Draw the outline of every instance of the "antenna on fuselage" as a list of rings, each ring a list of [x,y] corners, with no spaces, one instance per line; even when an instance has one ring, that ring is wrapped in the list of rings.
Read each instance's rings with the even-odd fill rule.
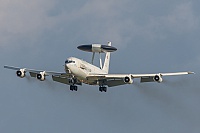
[[[103,66],[101,57],[101,53],[113,52],[117,50],[117,48],[116,48],[112,46],[111,47],[111,42],[108,42],[108,45],[97,44],[83,45],[78,46],[77,48],[83,51],[89,52],[93,52],[91,64],[92,63],[93,65],[94,61],[95,53],[99,53],[100,66],[101,70],[103,67],[101,66]]]
[[[94,53],[93,51],[92,60],[91,62],[93,65],[94,61],[95,51]]]
[[[102,64],[101,53],[99,53],[100,63],[100,69],[102,69]]]

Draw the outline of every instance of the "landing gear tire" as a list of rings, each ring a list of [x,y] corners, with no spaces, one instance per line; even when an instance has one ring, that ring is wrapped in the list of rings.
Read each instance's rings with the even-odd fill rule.
[[[104,87],[103,91],[106,92],[107,92],[107,87]]]
[[[76,85],[74,89],[76,92],[78,89],[78,87]]]
[[[99,88],[100,93],[101,92],[107,92],[107,87],[101,86]]]
[[[70,85],[70,90],[73,91],[77,91],[78,89],[78,87],[74,85]]]
[[[99,91],[102,92],[102,87],[99,87]]]

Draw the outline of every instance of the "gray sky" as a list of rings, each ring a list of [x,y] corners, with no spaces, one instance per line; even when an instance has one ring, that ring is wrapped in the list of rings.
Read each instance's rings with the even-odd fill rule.
[[[72,1],[60,0],[14,0],[10,1],[6,0],[0,0],[0,63],[2,67],[0,70],[1,75],[0,79],[1,83],[0,96],[0,132],[5,133],[15,132],[26,133],[42,133],[46,132],[51,133],[77,132],[94,133],[108,133],[112,132],[119,133],[123,132],[130,133],[134,132],[145,133],[200,133],[200,109],[199,105],[200,97],[200,66],[200,54],[199,50],[200,38],[200,21],[199,8],[200,2],[197,0],[152,0],[148,1],[140,0],[76,0]],[[72,56],[78,57],[90,62],[91,54],[80,51],[76,48],[79,44],[100,43],[105,43],[108,41],[112,41],[113,46],[117,47],[118,51],[112,54],[110,73],[148,73],[167,72],[186,71],[190,70],[196,72],[196,75],[191,75],[179,77],[166,77],[164,82],[161,84],[154,83],[140,84],[139,80],[135,80],[133,85],[128,85],[111,88],[109,88],[107,93],[100,93],[97,86],[92,86],[84,85],[80,87],[78,92],[71,92],[68,86],[63,84],[55,83],[49,78],[43,83],[29,77],[23,79],[17,78],[14,71],[4,69],[2,65],[11,65],[46,70],[63,71],[63,65],[66,58]]]

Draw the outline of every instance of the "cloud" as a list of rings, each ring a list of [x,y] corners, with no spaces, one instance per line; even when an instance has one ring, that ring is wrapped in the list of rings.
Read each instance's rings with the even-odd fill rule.
[[[107,0],[99,1],[98,0],[92,1],[88,0],[83,2],[78,1],[79,5],[74,8],[69,8],[75,4],[72,2],[56,1],[52,0],[47,2],[46,0],[27,1],[23,0],[18,1],[14,0],[15,1],[7,1],[1,2],[0,9],[0,47],[5,46],[22,45],[23,41],[28,42],[30,46],[35,44],[39,38],[48,32],[54,32],[54,34],[73,34],[74,41],[77,38],[81,38],[83,42],[92,42],[92,41],[101,43],[109,41],[113,41],[117,47],[126,47],[130,43],[139,38],[144,38],[149,41],[150,40],[154,41],[160,39],[166,39],[166,35],[164,31],[181,34],[187,32],[191,32],[198,28],[199,17],[194,14],[192,2],[178,3],[168,14],[154,15],[149,13],[145,10],[139,14],[145,15],[141,18],[138,14],[137,10],[142,11],[137,6],[138,2],[122,1]],[[68,5],[66,9],[62,5]],[[141,22],[137,23],[139,19]],[[21,43],[14,43],[19,42]]]
[[[32,1],[18,0],[6,1],[1,2],[0,8],[0,33],[1,67],[5,64],[30,68],[58,71],[63,71],[63,65],[65,57],[72,56],[77,56],[91,61],[91,55],[85,58],[85,53],[76,50],[77,44],[82,43],[94,43],[92,42],[105,43],[110,40],[120,50],[112,55],[114,55],[111,62],[113,73],[137,73],[166,72],[184,70],[191,70],[197,73],[199,69],[198,64],[200,60],[198,51],[199,45],[199,13],[194,8],[195,2],[169,1],[148,1],[127,0],[123,1],[117,0],[88,0],[84,1],[80,0],[71,1],[59,0],[36,0]],[[199,131],[199,110],[198,104],[199,98],[199,91],[198,86],[199,74],[182,77],[172,77],[166,78],[162,84],[150,83],[142,84],[138,83],[140,79],[136,79],[135,84],[110,88],[107,93],[101,94],[98,91],[98,86],[93,87],[86,85],[80,86],[79,91],[76,93],[70,91],[66,85],[53,82],[49,76],[45,82],[39,82],[33,78],[18,79],[13,71],[6,70],[2,68],[1,85],[1,109],[2,118],[0,131],[5,132],[12,132],[17,130],[38,132],[39,129],[51,132],[82,131],[87,131],[92,132],[96,131],[103,132],[114,131],[119,132],[123,130],[129,132],[135,131],[144,132],[164,131],[165,132],[187,132],[195,129]],[[100,128],[102,123],[107,128]],[[10,48],[15,49],[10,53]],[[169,44],[169,40],[173,42]]]
[[[47,15],[48,10],[50,10],[53,6],[54,1],[49,1],[47,2],[44,0],[27,1],[23,0],[15,0],[11,1],[2,1],[0,7],[0,47],[4,46],[5,47],[9,45],[15,46],[19,44],[12,42],[18,40],[20,40],[19,38],[23,39],[27,38],[33,41],[40,33],[41,35],[41,31],[52,27],[55,23],[55,21],[51,19],[52,18]]]
[[[161,15],[156,15],[150,14],[148,17],[147,23],[146,23],[143,25],[138,25],[139,29],[138,34],[145,36],[146,36],[147,40],[153,40],[151,41],[159,40],[163,40],[167,39],[170,35],[182,35],[194,32],[199,30],[199,21],[200,17],[196,15],[194,10],[193,5],[195,3],[189,2],[182,2],[184,3],[180,3],[173,7],[169,12],[165,13],[161,13]]]
[[[59,24],[65,24],[63,28],[63,30],[69,31],[69,29],[71,33],[75,33],[74,39],[79,37],[80,38],[84,38],[83,42],[84,44],[84,41],[92,42],[92,41],[100,43],[106,43],[107,41],[111,41],[115,43],[117,46],[121,46],[121,44],[125,44],[126,42],[125,31],[129,30],[128,25],[130,21],[125,19],[123,19],[123,12],[121,8],[121,6],[128,4],[125,2],[115,1],[111,0],[107,1],[100,1],[94,0],[96,1],[87,1],[81,5],[78,9],[76,8],[70,11],[69,10],[65,10],[63,9],[61,13],[55,18],[59,20]],[[70,28],[73,27],[75,28]]]
[[[86,25],[87,31],[89,31],[85,33],[86,38],[90,39],[91,38],[95,38],[95,40],[109,40],[107,39],[113,40],[118,47],[126,47],[130,43],[139,38],[143,40],[150,41],[154,42],[158,40],[164,40],[168,38],[172,34],[178,35],[187,34],[191,32],[197,31],[199,28],[199,16],[196,15],[193,6],[194,2],[180,2],[174,6],[168,8],[172,10],[171,11],[157,15],[150,13],[146,11],[141,12],[142,16],[138,15],[136,6],[130,7],[127,1],[122,3],[120,2],[115,2],[111,1],[105,2],[95,1],[86,3],[81,9],[77,11],[78,17],[81,16],[80,19],[84,21],[83,16],[87,19],[88,26]],[[119,7],[127,7],[125,10]],[[74,19],[79,21],[79,18]],[[130,9],[134,7],[136,9]],[[86,29],[83,28],[84,32]],[[132,11],[130,15],[130,10]],[[131,17],[128,16],[131,15]],[[77,15],[72,15],[75,16]]]
[[[161,18],[161,20],[166,27],[175,32],[180,33],[186,32],[190,32],[197,29],[199,25],[199,17],[194,14],[193,7],[193,3],[191,2],[187,2],[185,3],[181,3],[181,4],[176,6],[176,7],[171,13],[166,16]]]

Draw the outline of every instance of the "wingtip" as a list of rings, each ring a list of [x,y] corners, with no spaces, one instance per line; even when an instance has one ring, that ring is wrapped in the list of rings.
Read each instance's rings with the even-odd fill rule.
[[[193,72],[189,71],[188,74],[196,74]]]

